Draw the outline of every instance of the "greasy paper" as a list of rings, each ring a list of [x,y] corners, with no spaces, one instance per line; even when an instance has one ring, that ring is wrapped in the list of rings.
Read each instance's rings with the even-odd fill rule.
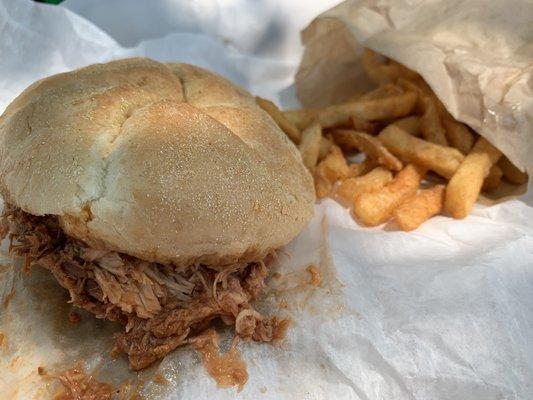
[[[59,388],[55,375],[80,363],[98,379],[113,384],[118,399],[131,399],[137,393],[147,399],[393,399],[397,400],[456,399],[533,399],[533,307],[533,209],[522,201],[515,200],[488,207],[477,204],[468,219],[457,221],[439,215],[412,233],[399,232],[393,225],[369,229],[356,225],[347,210],[328,198],[316,206],[314,219],[294,241],[281,250],[265,294],[256,304],[263,314],[287,316],[292,321],[286,340],[276,346],[242,341],[236,345],[248,367],[249,380],[240,393],[235,389],[219,389],[203,367],[200,354],[188,347],[178,348],[156,365],[138,374],[128,370],[126,357],[112,358],[112,334],[120,327],[77,310],[82,320],[76,324],[69,321],[68,295],[46,271],[35,268],[29,276],[21,271],[21,263],[7,257],[0,259],[0,279],[0,398],[47,399]],[[291,84],[297,65],[291,59],[261,59],[254,54],[243,54],[225,43],[224,38],[195,33],[157,32],[154,24],[150,35],[126,48],[88,21],[62,7],[52,7],[28,1],[0,0],[0,55],[0,108],[4,108],[17,94],[36,79],[93,63],[128,56],[149,56],[159,60],[191,62],[217,71],[258,95],[275,99],[279,91]],[[114,29],[128,31],[132,22],[127,17],[145,1],[127,0]],[[320,286],[313,286],[307,268],[312,263],[323,278]],[[107,15],[103,4],[120,3],[94,0],[83,6]],[[346,35],[346,47],[329,46],[331,54],[349,52],[353,35]],[[228,350],[232,335],[221,330],[221,349]],[[357,65],[346,59],[345,72],[357,74]],[[252,30],[245,42],[262,41]],[[151,1],[154,11],[170,1]],[[212,12],[230,18],[238,13]],[[372,27],[376,18],[369,14],[367,21]],[[38,375],[38,366],[44,367],[45,375]],[[305,8],[309,1],[294,2]],[[261,8],[255,21],[262,21]],[[270,22],[279,27],[277,18]]]
[[[414,1],[386,0],[380,1],[348,0],[317,17],[301,34],[305,51],[296,79],[299,98],[305,106],[321,106],[344,100],[356,91],[364,89],[365,81],[359,64],[362,48],[368,47],[417,71],[432,88],[451,114],[484,136],[521,168],[533,172],[533,31],[533,6],[528,0],[465,1],[460,0]]]

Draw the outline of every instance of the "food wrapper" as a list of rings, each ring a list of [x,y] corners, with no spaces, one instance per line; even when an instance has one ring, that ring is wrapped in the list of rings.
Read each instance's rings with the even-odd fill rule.
[[[115,399],[130,399],[137,394],[147,399],[410,399],[533,399],[533,308],[533,209],[523,200],[512,200],[488,207],[478,204],[468,218],[458,221],[439,215],[412,233],[399,232],[392,227],[362,228],[353,221],[347,210],[328,198],[316,205],[315,217],[297,238],[280,252],[265,294],[256,304],[262,313],[284,315],[292,321],[285,340],[275,345],[241,342],[236,345],[248,367],[249,379],[243,390],[218,388],[206,371],[198,353],[189,347],[179,348],[152,367],[139,373],[129,371],[124,357],[112,358],[112,336],[120,327],[78,310],[80,322],[69,322],[70,306],[67,295],[46,271],[34,268],[30,274],[23,273],[20,262],[5,256],[0,261],[0,398],[47,399],[60,388],[56,375],[77,365],[103,382],[112,383]],[[45,6],[26,1],[0,0],[0,24],[3,34],[0,43],[0,108],[4,108],[17,94],[36,79],[89,64],[123,57],[145,55],[161,60],[191,62],[215,70],[257,94],[272,98],[290,83],[298,65],[289,58],[267,59],[241,53],[218,36],[195,33],[167,33],[123,46],[88,21],[62,7]],[[451,1],[420,2],[418,12],[407,2],[347,2],[314,22],[304,35],[307,44],[302,66],[309,62],[311,48],[328,37],[335,39],[316,61],[324,66],[299,73],[298,82],[304,103],[317,104],[339,100],[328,86],[335,74],[358,74],[356,41],[392,57],[411,42],[390,32],[374,45],[361,39],[402,17],[409,24],[413,37],[452,16],[472,9],[477,2],[456,3]],[[509,127],[498,118],[485,122],[475,105],[486,104],[491,97],[486,91],[470,96],[471,110],[455,95],[452,77],[463,74],[470,83],[477,67],[485,78],[496,62],[459,52],[464,58],[446,78],[437,59],[427,60],[428,70],[402,57],[397,59],[422,72],[452,113],[461,119],[480,117],[480,132],[492,140]],[[493,36],[491,42],[496,54],[512,44],[508,58],[500,59],[502,75],[520,47],[525,55],[532,40],[519,29],[529,9],[516,8],[524,3],[495,1],[486,4],[466,19]],[[491,109],[527,124],[527,87],[519,85],[518,74],[503,97],[515,99],[526,115],[522,121],[517,107],[501,110],[497,101]],[[515,131],[505,151],[517,164],[531,168],[524,149],[531,145],[525,131]],[[453,34],[453,23],[439,41],[443,47],[451,40],[467,40],[463,29]],[[506,15],[483,28],[491,8]],[[119,2],[127,16],[144,2]],[[221,330],[223,351],[229,348],[232,333]],[[505,19],[516,25],[516,36],[511,41]],[[490,88],[503,95],[499,86],[485,85],[480,77],[480,88]],[[468,58],[472,60],[467,74],[460,67]],[[314,280],[307,267],[313,265],[318,275]],[[494,123],[502,131],[483,131]],[[437,80],[452,97],[445,99]],[[156,9],[170,2],[150,2]],[[322,92],[313,92],[324,77]],[[100,8],[100,16],[110,12],[109,8]],[[93,12],[104,3],[95,0]],[[334,70],[340,59],[343,71]],[[351,28],[333,28],[343,23]],[[311,85],[312,76],[320,79]]]
[[[299,98],[305,107],[322,106],[339,102],[369,86],[360,65],[362,50],[366,47],[407,66],[421,75],[453,116],[484,136],[523,170],[533,171],[533,84],[533,32],[531,28],[533,21],[533,10],[530,2],[523,0],[472,1],[448,0],[425,2],[420,1],[408,2],[389,0],[378,1],[348,0],[318,16],[301,34],[305,52],[296,77]]]

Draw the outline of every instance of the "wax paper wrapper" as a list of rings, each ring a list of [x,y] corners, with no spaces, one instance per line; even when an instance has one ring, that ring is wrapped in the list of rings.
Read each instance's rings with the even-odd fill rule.
[[[316,215],[305,230],[280,253],[265,294],[256,304],[262,313],[287,315],[292,321],[286,340],[276,346],[241,342],[237,346],[248,367],[249,380],[242,391],[218,388],[204,368],[197,352],[183,347],[169,354],[162,362],[138,374],[128,371],[126,359],[111,357],[112,335],[119,327],[81,312],[81,322],[70,324],[68,296],[45,271],[34,269],[30,275],[23,273],[19,263],[6,256],[0,262],[0,398],[49,399],[59,386],[55,375],[78,364],[98,378],[113,385],[116,398],[128,399],[137,394],[148,399],[435,399],[529,399],[533,397],[533,209],[522,200],[513,200],[489,207],[478,205],[463,222],[437,216],[413,233],[400,232],[388,226],[370,229],[358,226],[343,207],[328,199],[316,205]],[[135,41],[121,44],[87,20],[61,7],[42,6],[28,1],[0,0],[0,25],[3,34],[0,43],[0,108],[4,108],[17,94],[36,79],[89,64],[123,57],[145,55],[159,60],[191,62],[215,70],[257,94],[277,99],[277,93],[291,84],[298,62],[284,52],[255,52],[252,37],[262,30],[250,30],[246,39],[233,36],[229,45],[222,32],[212,26],[230,27],[242,22],[221,3],[210,2],[214,22],[205,24],[207,32],[156,32],[156,22]],[[87,5],[72,7],[95,19],[106,20],[115,12],[128,17],[112,25],[117,33],[132,25],[132,10],[141,8],[141,1],[115,2],[124,8],[107,8],[95,0],[101,11]],[[193,16],[205,12],[187,2],[153,1],[154,10],[172,3],[179,11],[179,4]],[[313,263],[322,282],[315,287],[306,268]],[[244,16],[268,24],[264,8]],[[378,17],[388,3],[368,3]],[[453,12],[445,6],[452,2],[431,2],[433,8]],[[224,350],[232,336],[221,331]],[[412,4],[404,3],[403,16],[413,12]],[[523,19],[525,10],[517,10],[516,21]],[[172,12],[165,12],[162,21],[172,19]],[[217,14],[234,20],[216,21]],[[142,8],[136,18],[145,18]],[[307,2],[297,2],[302,10]]]

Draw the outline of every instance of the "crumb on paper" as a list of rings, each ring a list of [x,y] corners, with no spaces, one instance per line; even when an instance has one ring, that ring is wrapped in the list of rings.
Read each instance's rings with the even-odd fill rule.
[[[261,391],[259,392],[263,394],[267,392],[267,388],[266,387],[262,387],[258,390]]]
[[[272,278],[276,280],[281,279],[282,276],[281,273],[277,272],[275,272],[272,274]]]
[[[152,379],[152,381],[158,384],[167,385],[169,385],[170,382],[160,373],[155,373]]]
[[[3,307],[6,308],[10,305],[9,304],[15,293],[15,290],[13,286],[10,291],[5,297],[3,301]]]
[[[323,280],[322,276],[319,271],[315,265],[309,265],[306,269],[307,271],[310,275],[310,279],[309,283],[313,286],[319,286],[321,285]]]
[[[214,378],[219,387],[226,387],[237,386],[240,393],[248,379],[248,374],[245,362],[241,358],[236,346],[236,340],[233,341],[229,350],[224,355],[220,354],[219,341],[218,335],[215,330],[211,329],[197,337],[192,342],[196,350],[201,353],[204,365],[209,374]]]
[[[44,376],[46,373],[46,371],[44,367],[40,366],[37,369],[38,375],[40,376]]]
[[[68,319],[71,324],[77,324],[81,321],[81,317],[77,312],[73,311],[71,311],[68,316]]]
[[[62,373],[57,378],[63,387],[55,396],[53,400],[110,400],[112,395],[113,390],[111,384],[100,382],[93,376],[84,372],[82,367],[79,365]]]

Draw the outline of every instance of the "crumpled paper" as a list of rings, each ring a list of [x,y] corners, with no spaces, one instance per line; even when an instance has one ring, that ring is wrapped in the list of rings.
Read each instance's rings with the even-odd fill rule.
[[[2,398],[40,399],[49,397],[59,386],[53,378],[38,376],[37,367],[42,365],[49,374],[59,373],[81,361],[102,380],[111,382],[118,391],[117,398],[129,398],[127,394],[138,392],[147,399],[295,399],[529,399],[533,397],[533,233],[533,209],[518,199],[490,207],[478,205],[465,221],[436,217],[411,234],[388,228],[364,228],[357,225],[345,209],[328,198],[316,206],[316,215],[307,228],[280,253],[276,269],[282,277],[270,279],[266,294],[257,305],[262,312],[286,313],[293,321],[286,340],[279,346],[241,342],[238,347],[248,366],[249,381],[240,394],[234,389],[219,389],[206,372],[196,351],[180,347],[159,364],[138,374],[129,372],[124,358],[113,359],[109,354],[112,344],[111,335],[118,327],[81,312],[81,322],[75,326],[68,322],[68,297],[46,272],[36,269],[28,276],[7,257],[0,262],[0,332],[5,335],[0,346],[0,393]],[[272,97],[290,81],[296,66],[291,60],[267,60],[240,53],[220,40],[198,34],[171,33],[165,37],[139,41],[134,47],[124,48],[89,22],[59,7],[49,7],[22,1],[0,0],[0,24],[3,34],[0,43],[0,105],[1,109],[20,91],[37,78],[96,62],[134,55],[148,55],[160,60],[188,61],[213,69],[260,95]],[[310,286],[307,265],[315,264],[324,282],[318,287]],[[156,372],[168,380],[168,385],[152,379]],[[226,334],[222,343],[227,347],[230,338]]]

